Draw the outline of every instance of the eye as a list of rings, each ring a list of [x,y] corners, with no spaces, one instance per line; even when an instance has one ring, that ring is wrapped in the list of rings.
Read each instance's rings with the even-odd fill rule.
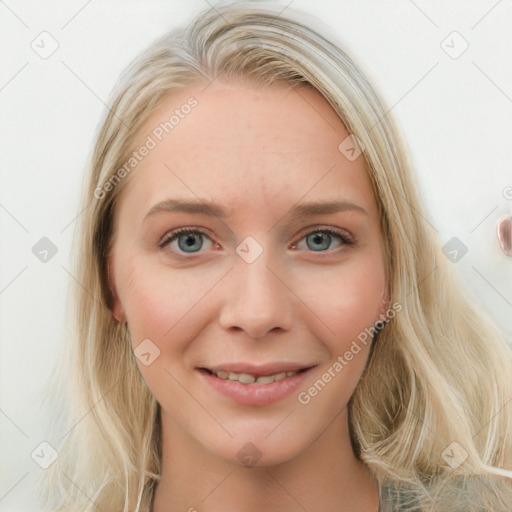
[[[170,245],[172,252],[190,254],[198,253],[204,247],[204,238],[206,238],[211,248],[212,240],[204,231],[194,228],[180,228],[166,235],[159,245],[162,249]],[[310,250],[314,252],[325,252],[332,247],[333,238],[339,241],[339,245],[333,249],[346,245],[354,245],[354,241],[346,231],[340,231],[329,228],[318,228],[306,234],[301,240],[306,240],[306,249],[300,246],[300,242],[292,246],[293,249]]]
[[[186,228],[181,228],[169,233],[159,244],[160,249],[170,245],[173,251],[179,253],[180,251],[191,254],[196,253],[202,248],[204,244],[203,237],[207,237],[210,243],[212,242],[206,233],[198,229]],[[176,240],[178,248],[171,246]]]
[[[307,233],[301,240],[306,240],[306,248],[311,250],[314,252],[324,252],[331,247],[334,238],[340,241],[338,248],[344,245],[353,245],[354,242],[348,233],[344,231],[340,231],[329,228],[319,228]],[[302,249],[299,244],[294,244],[292,248],[297,248]]]

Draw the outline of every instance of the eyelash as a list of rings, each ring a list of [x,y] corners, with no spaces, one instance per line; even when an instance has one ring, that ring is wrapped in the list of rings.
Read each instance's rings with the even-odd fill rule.
[[[310,235],[318,233],[326,233],[332,236],[337,237],[341,240],[342,245],[353,246],[355,243],[351,236],[345,231],[340,231],[326,227],[319,227],[305,233],[299,240],[300,241]],[[200,229],[196,228],[179,228],[167,234],[159,244],[158,244],[161,249],[165,249],[165,247],[175,240],[184,235],[194,234],[201,234],[211,239],[207,233]],[[340,247],[334,249],[322,251],[310,251],[308,252],[327,253],[331,253],[342,248]],[[293,244],[293,248],[297,246],[298,242]],[[183,252],[178,255],[185,255],[186,253]],[[190,254],[199,254],[197,253],[188,253]]]

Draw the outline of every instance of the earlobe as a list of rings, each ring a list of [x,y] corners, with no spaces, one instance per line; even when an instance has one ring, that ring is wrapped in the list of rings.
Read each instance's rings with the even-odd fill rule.
[[[107,260],[107,270],[108,282],[112,300],[111,301],[111,311],[113,316],[118,323],[126,323],[126,318],[123,306],[120,300],[118,295],[113,272],[113,262],[110,256]]]
[[[390,299],[389,286],[386,286],[385,290],[384,290],[380,300],[379,307],[379,318],[380,320],[385,322],[387,319],[388,312],[390,301]]]

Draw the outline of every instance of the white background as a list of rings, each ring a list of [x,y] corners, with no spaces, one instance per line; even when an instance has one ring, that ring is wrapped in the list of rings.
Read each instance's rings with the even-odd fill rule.
[[[211,0],[123,1],[0,2],[0,168],[2,175],[0,194],[1,261],[0,280],[0,434],[1,444],[0,511],[39,510],[32,491],[40,469],[29,456],[42,440],[52,440],[44,425],[47,418],[39,406],[41,390],[62,344],[73,341],[64,339],[64,312],[73,221],[79,212],[79,190],[97,127],[118,74],[137,53],[172,26],[190,20],[193,15],[216,2]],[[501,252],[496,235],[497,220],[512,213],[512,150],[511,131],[512,109],[512,1],[497,1],[332,1],[294,0],[290,7],[306,10],[325,21],[372,78],[399,121],[414,158],[426,200],[443,244],[456,235],[468,248],[468,252],[454,267],[467,283],[468,292],[512,339],[512,259]],[[48,59],[41,59],[30,46],[42,31],[48,31],[60,46]],[[458,59],[451,58],[440,45],[454,30],[470,44]],[[45,235],[59,248],[57,254],[44,264],[30,250]],[[452,35],[445,44],[461,48]]]

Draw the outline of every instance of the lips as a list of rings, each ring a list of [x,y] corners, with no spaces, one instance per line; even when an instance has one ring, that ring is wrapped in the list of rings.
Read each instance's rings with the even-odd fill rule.
[[[305,364],[290,362],[274,362],[265,364],[257,365],[249,363],[225,363],[212,366],[204,366],[198,369],[203,369],[215,374],[220,371],[230,372],[238,374],[249,374],[257,377],[262,376],[269,376],[284,372],[299,372],[310,368],[315,365],[309,364]]]
[[[281,401],[299,388],[309,378],[310,372],[316,365],[306,365],[294,363],[275,363],[263,365],[256,365],[239,363],[235,364],[226,363],[210,367],[196,367],[203,381],[217,392],[242,405],[262,406]]]
[[[255,374],[243,372],[239,373],[222,369],[214,372],[208,369],[201,369],[216,377],[224,380],[237,381],[246,384],[267,384],[297,375],[299,373],[306,371],[306,369],[301,369],[297,371],[283,371],[272,374]]]

